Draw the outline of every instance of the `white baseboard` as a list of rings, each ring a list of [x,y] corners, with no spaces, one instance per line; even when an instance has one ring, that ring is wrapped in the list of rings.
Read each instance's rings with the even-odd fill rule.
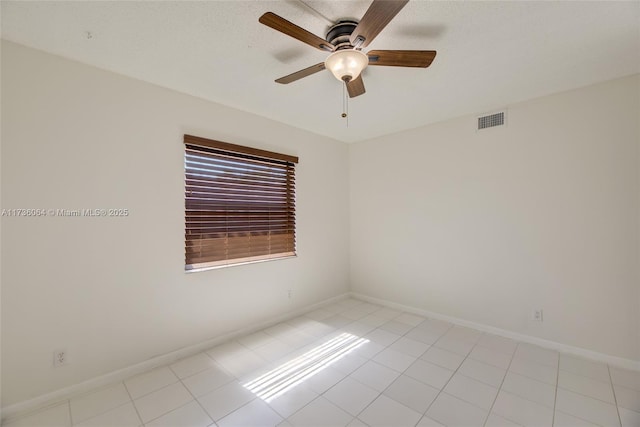
[[[467,327],[501,336],[522,342],[528,343],[570,354],[588,359],[606,363],[611,366],[640,371],[640,361],[618,357],[586,349],[515,332],[482,324],[413,307],[390,301],[373,297],[367,295],[354,292],[349,293],[354,298],[406,312],[431,318],[446,321],[458,325]]]
[[[58,404],[66,400],[107,385],[122,381],[130,377],[158,367],[170,364],[180,359],[191,356],[230,340],[260,330],[346,298],[350,293],[345,293],[322,301],[246,327],[211,339],[206,341],[158,356],[152,358],[128,367],[111,372],[34,398],[11,405],[1,409],[2,418],[0,424],[18,416]]]

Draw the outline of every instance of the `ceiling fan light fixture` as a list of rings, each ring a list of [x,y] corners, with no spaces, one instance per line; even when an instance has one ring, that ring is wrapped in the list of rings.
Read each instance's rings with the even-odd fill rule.
[[[369,61],[368,57],[360,51],[353,49],[343,49],[333,53],[325,60],[325,67],[330,70],[337,79],[341,81],[347,81],[355,80],[367,66]]]

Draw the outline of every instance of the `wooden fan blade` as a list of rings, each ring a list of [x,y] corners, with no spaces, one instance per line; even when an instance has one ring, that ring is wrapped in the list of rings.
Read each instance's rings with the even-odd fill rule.
[[[286,84],[290,83],[325,69],[325,63],[320,63],[304,69],[283,77],[276,80],[277,83]]]
[[[436,51],[401,50],[374,50],[367,53],[369,60],[369,65],[393,66],[408,67],[418,67],[427,68],[432,62],[436,55]]]
[[[356,97],[365,93],[365,89],[363,81],[361,74],[358,78],[347,83],[347,88],[350,99]]]
[[[385,27],[408,2],[410,0],[374,0],[353,32],[350,37],[350,43],[357,48],[362,48],[367,46]]]
[[[267,12],[259,18],[259,22],[278,31],[290,36],[309,45],[321,50],[332,52],[336,47],[329,42],[292,23],[289,21],[271,12]]]

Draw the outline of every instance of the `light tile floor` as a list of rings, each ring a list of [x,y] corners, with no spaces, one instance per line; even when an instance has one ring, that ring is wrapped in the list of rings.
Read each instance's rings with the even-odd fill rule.
[[[218,346],[207,351],[5,423],[7,427],[30,426],[177,426],[181,427],[282,426],[513,426],[640,426],[640,372],[630,371],[443,322],[393,310],[353,299],[346,299],[307,314]]]

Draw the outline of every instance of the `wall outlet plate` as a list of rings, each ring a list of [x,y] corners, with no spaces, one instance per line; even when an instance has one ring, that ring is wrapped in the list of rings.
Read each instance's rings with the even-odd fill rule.
[[[59,350],[54,350],[53,355],[53,363],[54,367],[58,367],[66,365],[68,362],[68,358],[67,351],[63,349],[57,349]]]
[[[531,320],[534,321],[539,322],[543,322],[543,310],[541,309],[533,309],[531,313]]]

